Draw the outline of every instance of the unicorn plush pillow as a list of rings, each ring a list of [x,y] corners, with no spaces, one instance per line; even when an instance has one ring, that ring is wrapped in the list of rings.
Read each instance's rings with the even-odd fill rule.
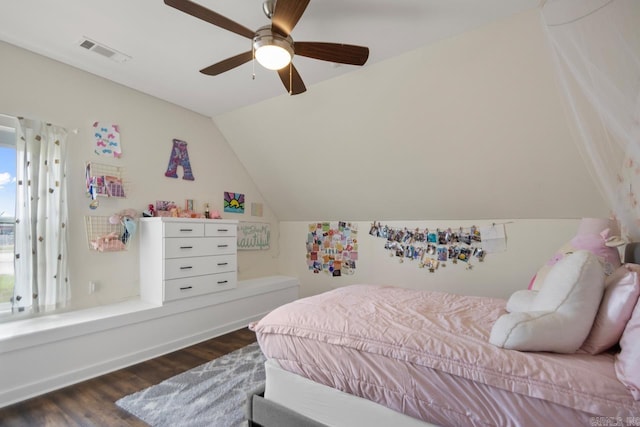
[[[580,348],[591,330],[604,291],[604,275],[603,268],[598,258],[589,251],[581,250],[564,257],[552,267],[545,279],[544,286],[523,307],[528,307],[527,311],[514,311],[499,317],[492,328],[490,342],[499,347],[524,351],[547,351],[561,353],[574,353]]]
[[[603,264],[605,275],[609,275],[621,265],[620,255],[617,247],[624,243],[618,236],[618,229],[615,221],[607,219],[589,218],[583,218],[580,223],[576,236],[560,248],[545,265],[541,267],[531,281],[528,288],[530,290],[540,290],[548,273],[555,264],[568,255],[579,250],[586,250],[597,256]]]

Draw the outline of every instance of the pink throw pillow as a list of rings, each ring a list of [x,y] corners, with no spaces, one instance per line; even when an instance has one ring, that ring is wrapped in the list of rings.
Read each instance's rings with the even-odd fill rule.
[[[640,308],[640,304],[636,304],[631,318],[628,322],[621,337],[620,342],[621,352],[616,356],[615,363],[615,370],[617,378],[624,384],[633,396],[635,400],[640,400]]]
[[[625,264],[614,271],[605,281],[605,291],[590,333],[580,349],[592,354],[597,354],[607,350],[618,343],[629,320],[640,295],[640,265],[632,264]]]

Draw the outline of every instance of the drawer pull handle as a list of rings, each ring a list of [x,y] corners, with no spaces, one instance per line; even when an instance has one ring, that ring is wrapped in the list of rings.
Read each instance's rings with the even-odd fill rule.
[[[225,245],[218,245],[218,248],[225,248],[229,246],[228,244],[223,244]]]
[[[221,232],[226,232],[230,230],[226,229],[219,229],[216,231]]]
[[[220,285],[228,283],[228,281],[226,280],[222,281],[218,281],[217,283]]]
[[[181,246],[180,249],[191,249],[194,247],[192,246]]]
[[[192,269],[194,267],[190,266],[184,266],[180,267],[180,270]]]
[[[191,286],[188,286],[184,287],[180,287],[180,290],[188,290],[194,288]]]
[[[178,231],[183,232],[191,232],[194,230],[192,229],[182,229],[182,228]]]
[[[230,264],[227,262],[221,262],[223,263],[219,263],[216,265],[220,266],[224,266]]]

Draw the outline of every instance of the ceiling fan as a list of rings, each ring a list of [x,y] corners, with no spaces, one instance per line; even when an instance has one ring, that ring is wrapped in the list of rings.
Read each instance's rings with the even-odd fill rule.
[[[263,5],[263,11],[271,21],[271,25],[264,26],[255,31],[249,29],[207,8],[189,0],[164,0],[165,4],[204,21],[252,40],[252,49],[204,68],[199,72],[209,75],[217,75],[230,70],[254,59],[266,68],[276,70],[283,84],[291,96],[306,92],[306,87],[292,62],[293,54],[325,61],[354,65],[364,65],[370,55],[367,47],[335,43],[315,42],[294,42],[290,34],[306,9],[310,0],[266,0]]]

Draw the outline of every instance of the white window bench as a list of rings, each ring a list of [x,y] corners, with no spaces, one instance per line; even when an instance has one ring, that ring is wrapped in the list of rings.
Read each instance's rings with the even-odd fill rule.
[[[179,300],[163,305],[157,305],[137,299],[104,306],[49,315],[0,324],[0,408],[4,406],[143,361],[239,329],[260,318],[275,308],[298,298],[299,283],[297,279],[285,276],[273,276],[237,282],[237,288],[213,294]]]

